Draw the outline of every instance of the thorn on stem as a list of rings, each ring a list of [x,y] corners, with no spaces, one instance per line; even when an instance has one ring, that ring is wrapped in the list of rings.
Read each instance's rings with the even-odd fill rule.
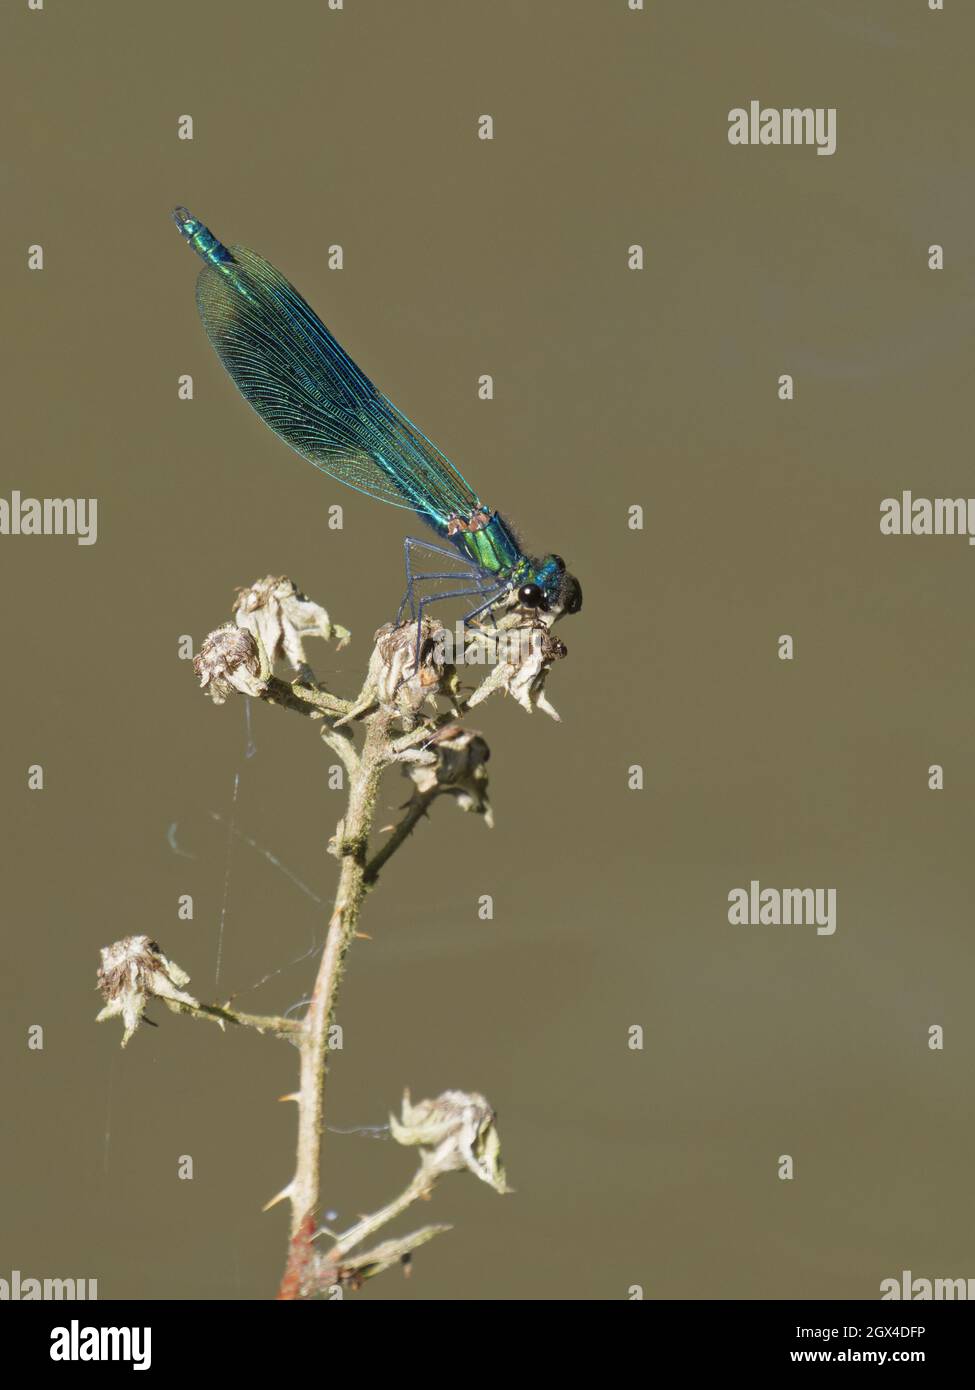
[[[291,1198],[293,1190],[293,1180],[283,1189],[263,1206],[261,1210],[266,1213],[281,1202]]]

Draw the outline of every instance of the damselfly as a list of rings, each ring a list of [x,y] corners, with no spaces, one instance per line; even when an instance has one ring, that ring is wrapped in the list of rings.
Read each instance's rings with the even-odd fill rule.
[[[401,622],[407,607],[412,620],[421,623],[428,605],[448,598],[471,597],[477,602],[464,618],[466,624],[499,606],[519,606],[553,618],[581,609],[581,587],[557,554],[537,558],[525,553],[508,521],[482,501],[442,452],[362,373],[299,293],[276,269],[245,246],[225,246],[182,206],[172,213],[179,230],[205,263],[197,282],[197,308],[213,347],[237,388],[266,424],[295,451],[333,479],[384,502],[417,513],[451,548],[413,537],[404,539],[407,588],[396,619]],[[456,568],[429,572],[414,569],[414,552],[449,558]],[[456,580],[459,586],[417,595],[417,585]]]

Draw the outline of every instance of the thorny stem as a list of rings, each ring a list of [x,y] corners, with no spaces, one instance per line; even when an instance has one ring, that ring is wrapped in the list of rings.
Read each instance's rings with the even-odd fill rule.
[[[432,1189],[434,1181],[422,1165],[406,1189],[380,1210],[363,1218],[347,1231],[336,1238],[325,1257],[329,1262],[338,1263],[343,1256],[405,1210],[419,1199],[427,1197]]]
[[[336,850],[341,860],[340,878],[318,974],[300,1037],[299,1123],[296,1172],[287,1192],[291,1206],[292,1261],[300,1256],[300,1239],[313,1219],[318,1202],[329,1031],[345,954],[353,937],[364,892],[367,849],[380,776],[389,763],[388,732],[391,716],[379,709],[367,719],[365,741],[350,788],[348,808]]]
[[[364,882],[367,889],[374,884],[382,867],[408,837],[421,819],[426,815],[429,807],[438,793],[438,788],[424,793],[417,792],[407,807],[405,813],[382,846],[367,863],[364,874]]]
[[[439,714],[435,719],[412,730],[393,740],[390,745],[391,757],[398,759],[403,754],[423,744],[432,742],[437,731],[454,721],[465,713],[466,701],[457,700],[455,708]]]
[[[429,738],[434,731],[428,723],[394,740],[390,737],[391,713],[377,706],[365,688],[354,702],[345,701],[307,683],[281,681],[271,675],[266,653],[260,645],[261,664],[265,682],[263,700],[322,721],[322,738],[341,758],[350,777],[349,805],[333,850],[341,862],[340,877],[318,973],[307,1012],[293,1030],[300,1051],[299,1110],[296,1167],[292,1181],[280,1195],[289,1199],[291,1212],[289,1257],[278,1298],[300,1297],[303,1272],[307,1268],[319,1194],[329,1034],[345,955],[355,934],[362,898],[378,877],[379,871],[409,836],[437,793],[417,793],[387,842],[370,860],[366,859],[381,774],[404,753]],[[360,1222],[336,1242],[325,1258],[337,1265],[342,1255],[428,1192],[432,1184],[421,1168],[407,1189],[393,1202]],[[357,753],[349,722],[360,719],[367,729],[362,751]],[[434,728],[457,716],[454,711],[435,718]]]
[[[334,851],[341,862],[339,881],[317,978],[298,1041],[300,1055],[299,1116],[295,1178],[280,1196],[287,1196],[291,1207],[290,1252],[278,1297],[288,1299],[300,1296],[303,1275],[309,1268],[319,1194],[329,1036],[345,955],[355,935],[362,900],[377,879],[380,871],[413,830],[439,791],[417,793],[386,843],[369,860],[368,849],[381,774],[399,760],[403,750],[431,736],[431,727],[394,740],[390,737],[395,715],[380,707],[363,719],[366,732],[361,754],[348,742],[350,781],[348,809],[339,829]],[[342,1256],[431,1190],[433,1182],[422,1168],[399,1197],[346,1232],[324,1256],[325,1264],[340,1266]],[[345,731],[326,724],[324,730],[341,740]],[[456,717],[452,713],[434,721],[438,724]],[[416,1235],[419,1240],[430,1238],[426,1230]],[[448,1228],[430,1227],[429,1235]]]
[[[254,1028],[261,1033],[272,1033],[284,1037],[293,1038],[303,1030],[301,1021],[275,1016],[254,1015],[234,1010],[227,1006],[218,1006],[199,1002],[194,1005],[185,1003],[180,1006],[180,1011],[215,1022],[222,1026],[227,1023]]]
[[[346,1284],[357,1287],[363,1280],[395,1265],[407,1265],[413,1251],[439,1234],[448,1232],[453,1228],[441,1223],[426,1226],[405,1236],[383,1242],[380,1246],[343,1257],[335,1250],[312,1261],[318,1287]],[[403,1208],[392,1210],[394,1203],[381,1214],[384,1223]]]
[[[347,715],[352,707],[350,703],[315,687],[297,682],[289,683],[272,676],[267,681],[265,690],[262,696],[267,702],[291,708],[314,717]]]

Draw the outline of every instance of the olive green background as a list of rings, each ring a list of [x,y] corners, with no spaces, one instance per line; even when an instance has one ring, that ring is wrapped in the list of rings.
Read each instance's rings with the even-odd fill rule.
[[[253,708],[250,758],[243,700],[213,709],[177,648],[227,619],[235,585],[286,572],[355,632],[346,652],[313,651],[316,670],[340,694],[358,689],[374,630],[396,610],[409,517],[340,488],[288,453],[238,398],[205,340],[193,303],[197,264],[168,217],[183,202],[226,240],[253,246],[296,283],[355,358],[537,549],[561,552],[584,583],[585,610],[558,628],[570,651],[548,681],[561,725],[495,697],[469,721],[489,738],[496,829],[440,803],[370,897],[339,1004],[346,1045],[331,1067],[327,1119],[338,1128],[382,1124],[406,1084],[418,1098],[452,1088],[482,1091],[497,1108],[513,1197],[457,1175],[400,1224],[454,1223],[417,1258],[411,1280],[387,1273],[358,1298],[593,1298],[831,1298],[876,1298],[885,1276],[974,1277],[972,1071],[973,551],[963,539],[881,538],[878,506],[886,495],[967,496],[972,490],[972,6],[931,14],[923,0],[649,2],[641,14],[621,0],[349,0],[338,14],[320,0],[9,3],[2,14],[4,494],[98,497],[99,541],[0,537],[5,647],[0,802],[5,820],[1,1276],[97,1277],[101,1296],[267,1298],[283,1265],[287,1210],[259,1211],[292,1172],[296,1056],[285,1044],[156,1011],[122,1054],[117,1024],[95,1028],[98,947],[130,932],[150,932],[210,999],[225,903],[221,986],[251,1010],[286,1010],[311,988],[313,960],[289,966],[322,932],[337,865],[323,851],[343,806],[313,727],[279,709]],[[414,1156],[387,1140],[330,1134],[321,1196],[340,1224],[382,1203],[409,1179]],[[836,106],[839,149],[730,147],[726,114],[754,98],[769,106]],[[727,894],[751,881],[838,890],[838,931],[728,925]],[[325,902],[319,906],[243,840],[227,848],[230,816]],[[390,820],[407,787],[392,775],[382,791]],[[795,375],[796,401],[777,400],[781,372]],[[494,142],[475,138],[481,113],[495,117]],[[631,244],[647,248],[643,272],[626,269]],[[945,766],[945,791],[927,790],[931,763]],[[476,399],[480,374],[495,376],[495,400]],[[794,662],[777,659],[779,634],[794,635]],[[926,268],[932,242],[945,245],[945,270]],[[32,243],[44,245],[44,272],[26,270]],[[27,1050],[29,1025],[44,1025],[44,1051]],[[332,503],[345,504],[345,530],[326,527]],[[176,399],[181,373],[193,374],[195,400]],[[794,1156],[795,1181],[778,1180],[779,1155]],[[326,268],[331,243],[346,251],[342,273]],[[44,765],[44,791],[26,790],[33,763]],[[194,140],[176,139],[180,115],[194,116]]]

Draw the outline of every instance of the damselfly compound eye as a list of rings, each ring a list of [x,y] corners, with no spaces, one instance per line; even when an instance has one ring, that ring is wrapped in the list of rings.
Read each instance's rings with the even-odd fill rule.
[[[544,602],[544,596],[542,590],[538,585],[532,584],[528,584],[520,587],[518,593],[518,601],[523,606],[531,608],[537,608]]]

